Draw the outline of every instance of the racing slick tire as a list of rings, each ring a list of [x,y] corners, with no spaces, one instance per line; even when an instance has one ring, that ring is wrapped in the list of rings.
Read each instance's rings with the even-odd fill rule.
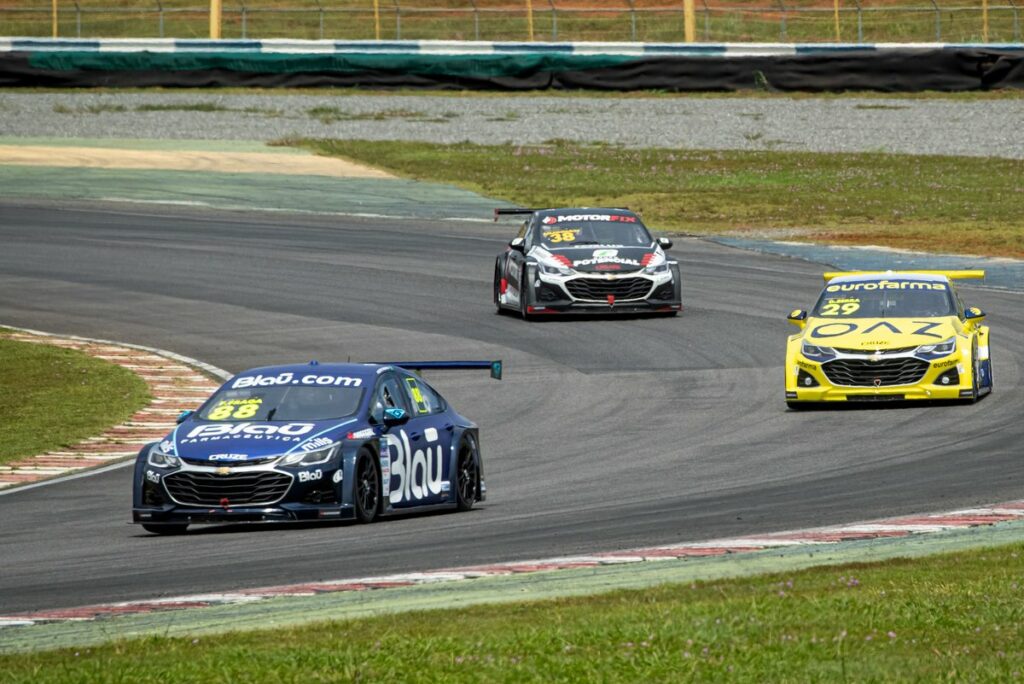
[[[363,448],[358,453],[355,466],[355,481],[353,487],[353,503],[356,521],[362,523],[370,523],[375,519],[380,508],[380,494],[381,488],[377,460],[369,449]]]
[[[519,309],[520,316],[525,321],[529,321],[533,319],[533,315],[527,312],[530,305],[531,295],[533,291],[532,280],[532,272],[528,264],[524,264],[522,271],[520,282]]]
[[[155,534],[162,535],[177,535],[184,534],[189,524],[153,524],[143,523],[142,526],[145,531]]]
[[[980,396],[979,379],[980,363],[978,359],[977,343],[972,349],[972,392],[970,397],[964,403],[973,404],[979,400]]]
[[[459,450],[456,471],[456,487],[455,487],[457,510],[462,511],[470,510],[476,501],[479,484],[479,469],[477,462],[475,444],[470,436],[462,441]]]
[[[499,258],[496,262],[493,284],[493,302],[495,306],[497,315],[501,315],[505,312],[500,302],[501,263]]]

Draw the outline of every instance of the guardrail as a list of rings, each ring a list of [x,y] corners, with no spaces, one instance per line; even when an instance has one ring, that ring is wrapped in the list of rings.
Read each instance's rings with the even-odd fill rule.
[[[613,0],[598,7],[553,0],[529,0],[523,5],[488,5],[486,0],[465,0],[466,6],[432,5],[412,0],[378,0],[371,5],[310,0],[300,7],[281,0],[272,6],[245,0],[227,0],[223,6],[223,38],[372,39],[379,34],[382,39],[483,40],[522,40],[531,36],[550,41],[683,41],[684,31],[684,4],[641,5],[644,0]],[[857,42],[1021,42],[1022,0],[1001,0],[999,5],[979,4],[940,5],[936,0],[896,6],[859,0],[809,5],[806,0],[758,0],[759,4],[719,4],[711,0],[695,0],[696,34],[700,41]],[[131,7],[103,7],[81,0],[60,0],[56,18],[50,5],[0,7],[0,36],[72,36],[77,38],[111,36],[200,38],[208,36],[209,6],[201,4],[188,6],[166,4],[169,0],[144,0]]]

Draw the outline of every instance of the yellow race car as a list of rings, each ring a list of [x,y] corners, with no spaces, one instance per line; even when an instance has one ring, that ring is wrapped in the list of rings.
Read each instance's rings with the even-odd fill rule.
[[[801,408],[815,402],[845,401],[962,400],[973,402],[993,389],[989,332],[982,309],[964,306],[953,282],[958,279],[983,279],[984,271],[908,271],[824,273],[825,286],[812,311],[794,310],[787,319],[801,330],[788,338],[785,366],[785,398],[789,408]]]

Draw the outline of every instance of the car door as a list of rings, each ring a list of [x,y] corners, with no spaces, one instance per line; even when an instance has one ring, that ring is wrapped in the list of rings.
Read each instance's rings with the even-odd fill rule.
[[[388,496],[392,508],[406,508],[443,503],[451,497],[451,467],[450,458],[454,425],[448,416],[444,400],[423,381],[410,373],[401,372],[396,374],[403,400],[408,405],[410,418],[406,424],[390,429],[382,440],[382,454],[386,437],[390,466],[389,471]]]

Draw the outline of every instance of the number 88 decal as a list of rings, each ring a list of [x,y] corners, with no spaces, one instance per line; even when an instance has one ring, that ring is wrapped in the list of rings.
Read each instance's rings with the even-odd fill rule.
[[[243,419],[253,418],[261,405],[258,403],[246,403],[238,405],[228,402],[223,402],[213,409],[208,415],[208,419],[213,420],[226,420],[230,418]]]

